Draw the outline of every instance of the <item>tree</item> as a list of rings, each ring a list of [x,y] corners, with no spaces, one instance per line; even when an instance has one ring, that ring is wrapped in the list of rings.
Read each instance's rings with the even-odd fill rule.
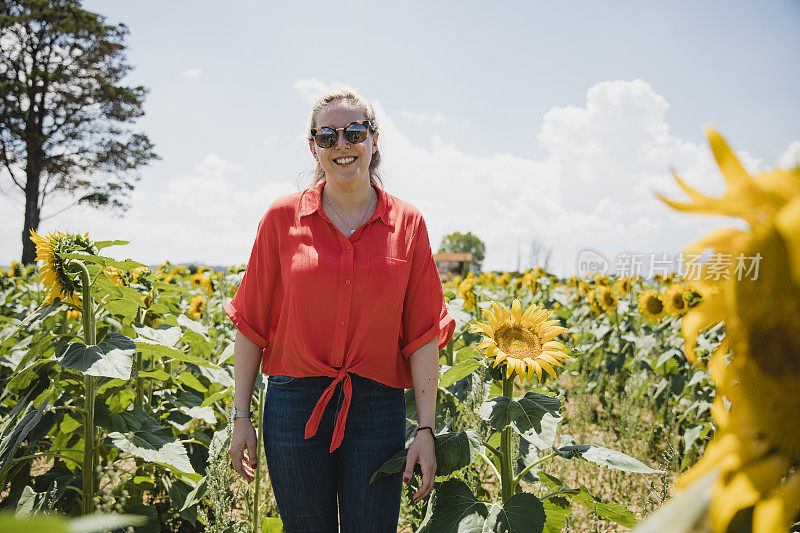
[[[129,29],[123,24],[107,25],[103,16],[82,9],[78,0],[5,0],[0,6],[0,154],[5,172],[25,196],[22,263],[29,264],[35,261],[35,248],[29,237],[31,229],[38,229],[40,222],[78,204],[109,209],[118,217],[131,206],[124,201],[140,177],[133,173],[137,168],[159,158],[147,136],[122,126],[143,115],[142,106],[147,91],[143,86],[130,87],[118,84],[131,67],[124,62],[124,39]],[[60,197],[76,198],[72,203],[47,216],[41,216],[45,201]]]
[[[471,253],[473,260],[470,267],[474,272],[480,272],[482,267],[482,262],[485,256],[485,244],[476,236],[469,232],[465,234],[459,232],[455,232],[443,237],[439,248],[438,253]]]

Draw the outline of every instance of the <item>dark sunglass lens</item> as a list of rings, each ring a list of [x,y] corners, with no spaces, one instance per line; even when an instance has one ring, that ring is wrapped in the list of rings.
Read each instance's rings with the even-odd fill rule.
[[[366,139],[367,135],[367,129],[365,125],[354,123],[347,126],[344,131],[345,136],[347,140],[351,143],[358,143],[362,142]]]
[[[336,142],[337,133],[333,129],[325,127],[318,130],[314,136],[316,144],[320,147],[325,148],[329,148],[333,146]]]

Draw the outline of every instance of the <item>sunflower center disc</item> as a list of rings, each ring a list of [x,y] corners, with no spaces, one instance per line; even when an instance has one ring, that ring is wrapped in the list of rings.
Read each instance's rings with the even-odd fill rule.
[[[498,346],[502,351],[510,356],[519,359],[526,357],[536,358],[541,354],[542,350],[540,340],[536,334],[518,326],[500,329],[495,335],[496,341]]]

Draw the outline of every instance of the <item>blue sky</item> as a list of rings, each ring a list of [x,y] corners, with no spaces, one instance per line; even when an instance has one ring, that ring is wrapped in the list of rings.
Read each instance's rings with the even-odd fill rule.
[[[704,192],[722,192],[722,180],[712,164],[703,131],[710,124],[723,134],[753,172],[800,159],[800,3],[792,1],[586,2],[268,2],[113,2],[94,0],[83,5],[129,27],[127,59],[135,67],[125,81],[149,87],[144,116],[135,126],[149,134],[163,160],[142,169],[133,209],[120,221],[97,211],[73,209],[41,223],[40,230],[87,231],[95,238],[122,238],[134,241],[116,252],[152,263],[202,261],[219,265],[246,262],[258,220],[273,199],[308,185],[313,159],[301,138],[313,96],[334,83],[349,83],[374,103],[383,122],[384,186],[388,192],[419,207],[426,219],[434,249],[446,232],[473,231],[487,243],[487,269],[508,269],[526,266],[531,239],[540,238],[553,249],[552,269],[569,274],[581,249],[591,246],[611,257],[622,250],[673,253],[722,221],[677,215],[647,194],[650,186],[681,199],[668,172],[670,166]],[[0,263],[19,257],[22,216],[19,206],[0,196],[0,207],[13,215],[0,224]]]

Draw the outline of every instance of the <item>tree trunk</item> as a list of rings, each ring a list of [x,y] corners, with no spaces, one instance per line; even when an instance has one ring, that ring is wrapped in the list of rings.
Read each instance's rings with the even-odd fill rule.
[[[40,220],[39,199],[39,187],[42,164],[42,150],[41,146],[29,147],[26,171],[26,200],[24,226],[22,233],[22,240],[23,250],[21,262],[26,265],[34,263],[36,256],[35,244],[30,240],[30,229],[38,230]]]

